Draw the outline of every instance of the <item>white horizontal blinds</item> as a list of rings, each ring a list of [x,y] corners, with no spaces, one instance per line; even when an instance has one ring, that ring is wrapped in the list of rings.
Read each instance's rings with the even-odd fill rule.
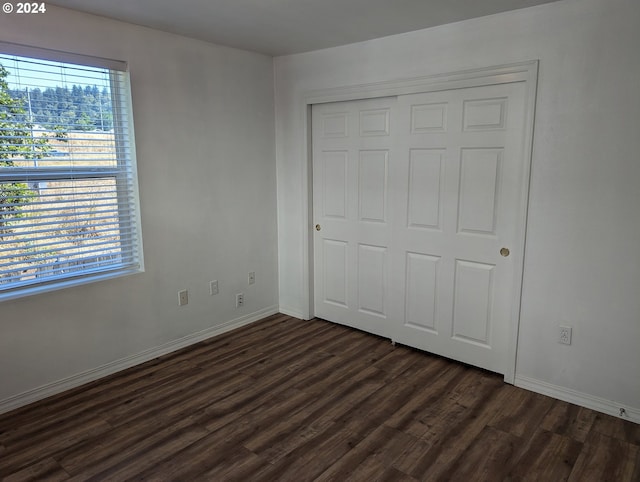
[[[8,42],[0,41],[0,53],[4,53],[19,56],[24,58],[48,60],[53,61],[81,66],[88,66],[123,72],[127,71],[127,66],[126,62],[117,60],[84,55],[38,47],[34,47]]]
[[[133,270],[140,266],[140,258],[135,171],[133,164],[129,120],[127,75],[120,71],[0,53],[4,84],[0,88],[0,175],[0,294],[32,286],[112,271]]]

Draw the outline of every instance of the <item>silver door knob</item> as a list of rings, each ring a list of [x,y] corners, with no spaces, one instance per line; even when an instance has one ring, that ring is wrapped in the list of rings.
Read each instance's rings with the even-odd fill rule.
[[[500,249],[500,253],[502,255],[500,256],[507,257],[510,255],[510,250],[508,248],[504,247]]]
[[[320,231],[321,230],[321,226],[320,224],[316,224],[315,227],[316,231]]]

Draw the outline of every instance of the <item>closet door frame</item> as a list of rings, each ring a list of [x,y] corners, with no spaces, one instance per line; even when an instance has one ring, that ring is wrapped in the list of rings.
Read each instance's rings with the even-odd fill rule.
[[[313,184],[311,120],[312,105],[333,102],[359,100],[419,93],[436,92],[446,90],[521,82],[525,85],[524,131],[521,154],[525,164],[522,185],[526,187],[521,194],[520,205],[520,215],[524,228],[514,244],[513,255],[518,257],[514,261],[518,285],[514,287],[510,323],[508,355],[508,368],[505,372],[504,381],[513,385],[515,378],[517,345],[521,303],[530,179],[538,70],[538,60],[524,62],[422,77],[395,80],[310,91],[301,94],[305,111],[300,113],[304,136],[303,144],[306,148],[302,155],[306,160],[303,171],[303,183],[306,205],[304,212],[304,227],[302,240],[304,292],[308,293],[310,319],[315,316],[314,307],[313,265],[314,261],[313,244]]]

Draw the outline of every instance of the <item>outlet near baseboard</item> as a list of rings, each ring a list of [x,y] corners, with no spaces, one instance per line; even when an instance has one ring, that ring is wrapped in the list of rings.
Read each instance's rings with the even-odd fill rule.
[[[186,290],[182,290],[178,292],[178,304],[179,306],[183,306],[188,304],[188,291]]]
[[[559,329],[559,343],[569,345],[571,345],[572,333],[572,327],[566,326],[560,326]]]

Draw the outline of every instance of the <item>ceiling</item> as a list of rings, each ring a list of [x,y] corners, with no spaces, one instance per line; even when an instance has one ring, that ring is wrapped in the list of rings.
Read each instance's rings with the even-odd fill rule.
[[[47,3],[129,22],[218,44],[279,56],[337,46],[396,34],[551,2],[556,0],[52,0]]]

